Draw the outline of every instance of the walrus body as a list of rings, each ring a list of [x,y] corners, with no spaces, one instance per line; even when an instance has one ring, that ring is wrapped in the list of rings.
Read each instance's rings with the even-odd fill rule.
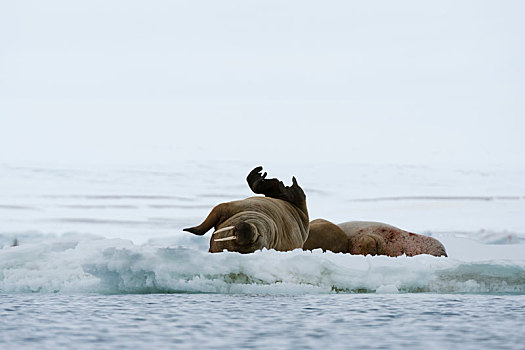
[[[285,251],[303,247],[308,235],[309,221],[306,203],[306,196],[293,177],[293,186],[288,187],[276,179],[265,179],[266,173],[262,177],[259,173],[263,168],[257,167],[249,174],[247,180],[253,192],[263,194],[267,197],[252,197],[242,200],[222,203],[214,207],[203,223],[198,226],[183,230],[199,235],[203,235],[214,226],[215,231],[210,240],[210,252],[234,251],[242,253],[250,253],[264,248]]]
[[[444,246],[435,238],[409,232],[387,224],[376,222],[352,221],[339,224],[338,226],[344,231],[349,238],[349,249],[351,254],[363,254],[397,256],[403,255],[412,256],[423,254],[427,254],[437,256],[447,256]]]
[[[331,251],[335,253],[349,253],[349,243],[348,238],[344,231],[338,226],[324,219],[316,219],[310,222],[309,230],[309,234],[307,239],[302,248],[306,250],[311,250],[320,248],[324,251]]]
[[[422,254],[427,254],[437,256],[447,256],[444,246],[435,238],[408,232],[387,224],[376,222],[369,222],[357,221],[347,222],[337,225],[325,220],[320,219],[312,221],[308,239],[302,249],[312,249],[319,248],[336,252],[341,252],[359,255],[385,255],[394,257],[402,255],[412,256]],[[347,246],[346,250],[341,248],[345,242]]]

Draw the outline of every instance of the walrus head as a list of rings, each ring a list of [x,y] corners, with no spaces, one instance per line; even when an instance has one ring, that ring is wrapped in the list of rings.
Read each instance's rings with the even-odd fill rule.
[[[262,235],[259,233],[256,225],[242,221],[232,226],[226,226],[215,231],[211,236],[209,252],[222,252],[223,250],[234,251],[242,253],[251,253],[262,248],[264,244]]]

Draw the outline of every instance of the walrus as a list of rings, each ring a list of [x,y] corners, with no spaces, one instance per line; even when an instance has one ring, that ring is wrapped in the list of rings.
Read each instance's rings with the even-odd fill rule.
[[[308,239],[303,246],[303,249],[310,250],[320,248],[324,251],[329,250],[335,252],[349,253],[356,255],[385,255],[393,257],[402,255],[413,256],[421,254],[427,254],[437,256],[447,256],[444,246],[435,238],[409,232],[390,225],[378,222],[351,221],[336,225],[324,219],[316,219],[311,222]]]
[[[303,246],[303,250],[311,250],[320,248],[324,251],[331,251],[335,253],[349,253],[349,244],[348,237],[340,227],[329,221],[322,219],[316,219],[311,221],[309,227],[309,234],[307,239]]]
[[[297,182],[296,178],[292,176],[292,186],[286,186],[276,178],[266,179],[267,172],[261,175],[262,167],[253,168],[246,179],[251,190],[257,194],[262,194],[266,197],[257,196],[230,202],[222,203],[214,207],[204,221],[198,226],[182,230],[198,235],[203,235],[213,227],[215,230],[211,237],[209,252],[221,252],[225,250],[243,253],[250,253],[264,248],[282,251],[287,251],[302,247],[308,236],[309,220],[306,202],[306,195]]]

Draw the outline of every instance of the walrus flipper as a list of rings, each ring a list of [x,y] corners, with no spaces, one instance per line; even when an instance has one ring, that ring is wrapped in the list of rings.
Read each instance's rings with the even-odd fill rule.
[[[300,186],[299,186],[295,177],[292,178],[292,186],[285,186],[282,181],[275,178],[271,179],[266,179],[267,173],[261,175],[260,173],[263,168],[260,165],[252,170],[247,177],[247,181],[252,191],[257,194],[262,194],[268,197],[284,200],[296,205],[300,207],[304,206],[306,199],[306,195]]]
[[[226,209],[228,207],[223,204],[216,205],[203,222],[199,225],[194,227],[188,228],[184,228],[183,231],[189,232],[198,235],[203,235],[207,232],[213,227],[218,225],[221,221],[222,222],[224,217],[228,217],[229,215]]]

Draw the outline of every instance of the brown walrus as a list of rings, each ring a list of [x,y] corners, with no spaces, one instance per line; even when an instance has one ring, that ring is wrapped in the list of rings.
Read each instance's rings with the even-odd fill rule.
[[[324,251],[331,251],[335,253],[349,253],[349,244],[348,237],[342,229],[333,223],[323,219],[316,219],[310,222],[309,230],[309,234],[307,239],[303,246],[303,250],[311,250],[320,248]]]
[[[403,255],[412,256],[422,254],[427,254],[437,256],[447,256],[444,246],[438,240],[434,238],[405,231],[387,224],[376,222],[367,222],[357,221],[347,222],[337,225],[322,219],[312,220],[310,224],[309,236],[302,248],[309,250],[320,248],[324,251],[329,250],[335,252],[366,255],[385,255],[393,257]]]
[[[285,251],[301,248],[308,237],[309,220],[306,202],[306,196],[294,177],[292,179],[292,186],[286,186],[277,179],[265,179],[267,174],[260,175],[261,167],[255,167],[247,177],[247,182],[254,193],[266,195],[263,197],[251,197],[246,199],[224,203],[215,206],[201,225],[183,230],[198,235],[203,235],[214,226],[215,230],[210,241],[209,252],[221,252],[225,249],[242,253],[250,253],[263,248]]]

